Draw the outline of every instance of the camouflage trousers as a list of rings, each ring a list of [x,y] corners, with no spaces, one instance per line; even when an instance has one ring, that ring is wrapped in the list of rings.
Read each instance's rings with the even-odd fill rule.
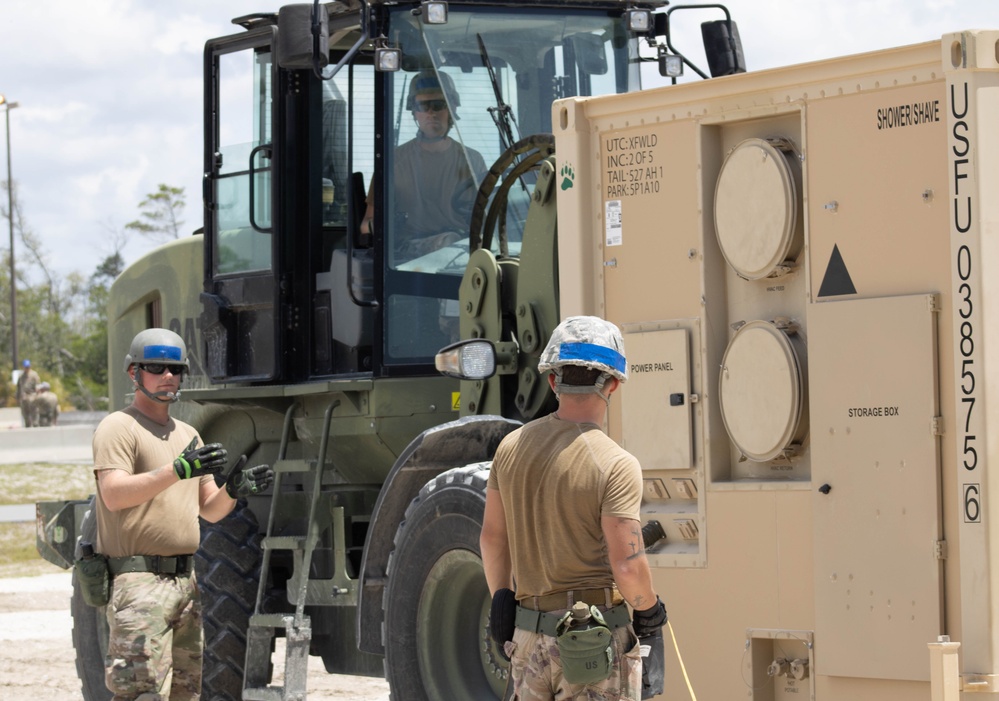
[[[38,409],[33,396],[22,398],[20,406],[24,427],[35,427],[39,425]]]
[[[599,683],[583,685],[570,684],[563,679],[559,650],[554,637],[517,628],[512,641],[506,643],[505,651],[511,660],[509,684],[513,684],[513,695],[508,698],[521,701],[641,701],[642,660],[637,639],[629,626],[614,631],[614,662],[609,678]]]
[[[204,645],[200,596],[194,574],[178,577],[140,572],[119,574],[114,577],[107,613],[109,628],[108,652],[105,661],[105,679],[108,689],[114,693],[113,701],[198,701],[201,691],[203,649]]]

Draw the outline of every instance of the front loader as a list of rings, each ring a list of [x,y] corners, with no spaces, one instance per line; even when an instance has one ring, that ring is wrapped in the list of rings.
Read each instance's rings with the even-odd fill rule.
[[[478,549],[488,463],[500,440],[518,425],[553,410],[555,401],[537,373],[537,357],[561,316],[556,195],[575,178],[555,161],[551,104],[561,99],[638,91],[645,65],[672,77],[695,61],[677,52],[664,1],[558,0],[535,2],[349,0],[288,6],[234,19],[243,31],[206,42],[204,109],[204,227],[197,234],[154,250],[127,268],[112,286],[109,313],[109,368],[121,368],[121,354],[135,333],[149,327],[169,327],[186,339],[192,366],[173,414],[237,455],[272,465],[277,476],[271,492],[242,501],[232,517],[204,526],[197,571],[203,595],[206,642],[203,699],[304,699],[309,657],[319,657],[328,673],[386,676],[394,701],[502,698],[508,668],[487,631],[489,598]],[[399,243],[413,223],[399,205],[395,150],[416,135],[409,97],[413,79],[430,72],[456,87],[447,104],[455,122],[449,135],[463,152],[478,151],[491,167],[446,202],[469,224],[449,245],[414,258],[399,256]],[[92,541],[94,525],[87,503],[39,505],[39,549],[49,561],[69,567],[81,534]],[[74,636],[85,701],[108,698],[103,685],[104,611],[85,606],[74,590]],[[500,355],[500,377],[461,382],[436,371],[437,351],[463,338],[492,339]],[[744,71],[738,32],[723,6],[709,5],[702,31],[707,59],[715,76]],[[123,373],[111,372],[112,408],[124,407],[130,388]],[[284,638],[285,659],[273,659],[276,638]],[[367,206],[374,205],[373,229],[361,225]],[[275,663],[284,667],[283,685],[272,683]]]

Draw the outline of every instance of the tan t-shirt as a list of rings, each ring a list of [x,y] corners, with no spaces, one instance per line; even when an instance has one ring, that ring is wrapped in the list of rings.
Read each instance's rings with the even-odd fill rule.
[[[195,553],[200,543],[199,510],[199,488],[201,482],[215,479],[210,475],[195,479],[183,480],[169,487],[146,503],[114,512],[108,510],[100,496],[100,486],[97,487],[98,551],[109,556],[153,555],[168,556]],[[172,461],[183,452],[193,438],[201,440],[196,430],[188,424],[171,418],[166,425],[158,424],[131,406],[103,418],[93,437],[94,472],[117,468],[134,475],[149,472]]]
[[[575,424],[550,415],[525,425],[507,436],[499,446],[490,473],[488,487],[499,490],[503,502],[518,600],[576,589],[613,587],[613,578],[601,524],[602,515],[639,519],[642,494],[641,468],[637,459],[614,442],[596,424]]]

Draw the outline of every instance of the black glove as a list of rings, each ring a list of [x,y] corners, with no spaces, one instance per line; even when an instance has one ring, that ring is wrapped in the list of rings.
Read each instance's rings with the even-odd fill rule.
[[[234,499],[260,493],[269,488],[274,479],[274,472],[268,465],[264,464],[248,468],[243,468],[248,458],[242,454],[235,466],[227,475],[225,485],[227,494]]]
[[[495,593],[492,600],[489,623],[491,636],[505,658],[504,646],[505,642],[512,640],[515,628],[516,608],[517,604],[515,592],[507,588],[501,588]]]
[[[650,699],[662,693],[664,689],[665,668],[664,651],[664,642],[662,628],[660,627],[653,633],[639,638],[642,658],[642,699]]]
[[[227,461],[227,452],[220,443],[212,443],[195,449],[198,439],[194,438],[181,455],[173,461],[173,466],[178,476],[182,480],[218,472],[223,469]]]
[[[667,613],[664,606],[658,596],[656,603],[652,606],[643,610],[635,610],[633,613],[633,627],[636,634],[640,639],[656,632],[661,632],[661,628],[667,621]]]

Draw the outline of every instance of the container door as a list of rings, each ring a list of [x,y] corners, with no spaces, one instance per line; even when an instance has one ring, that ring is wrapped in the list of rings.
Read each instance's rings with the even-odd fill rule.
[[[812,304],[809,310],[809,365],[813,454],[813,473],[816,666],[829,676],[928,681],[930,670],[926,645],[944,632],[942,602],[943,588],[937,340],[938,297],[928,294]]]

